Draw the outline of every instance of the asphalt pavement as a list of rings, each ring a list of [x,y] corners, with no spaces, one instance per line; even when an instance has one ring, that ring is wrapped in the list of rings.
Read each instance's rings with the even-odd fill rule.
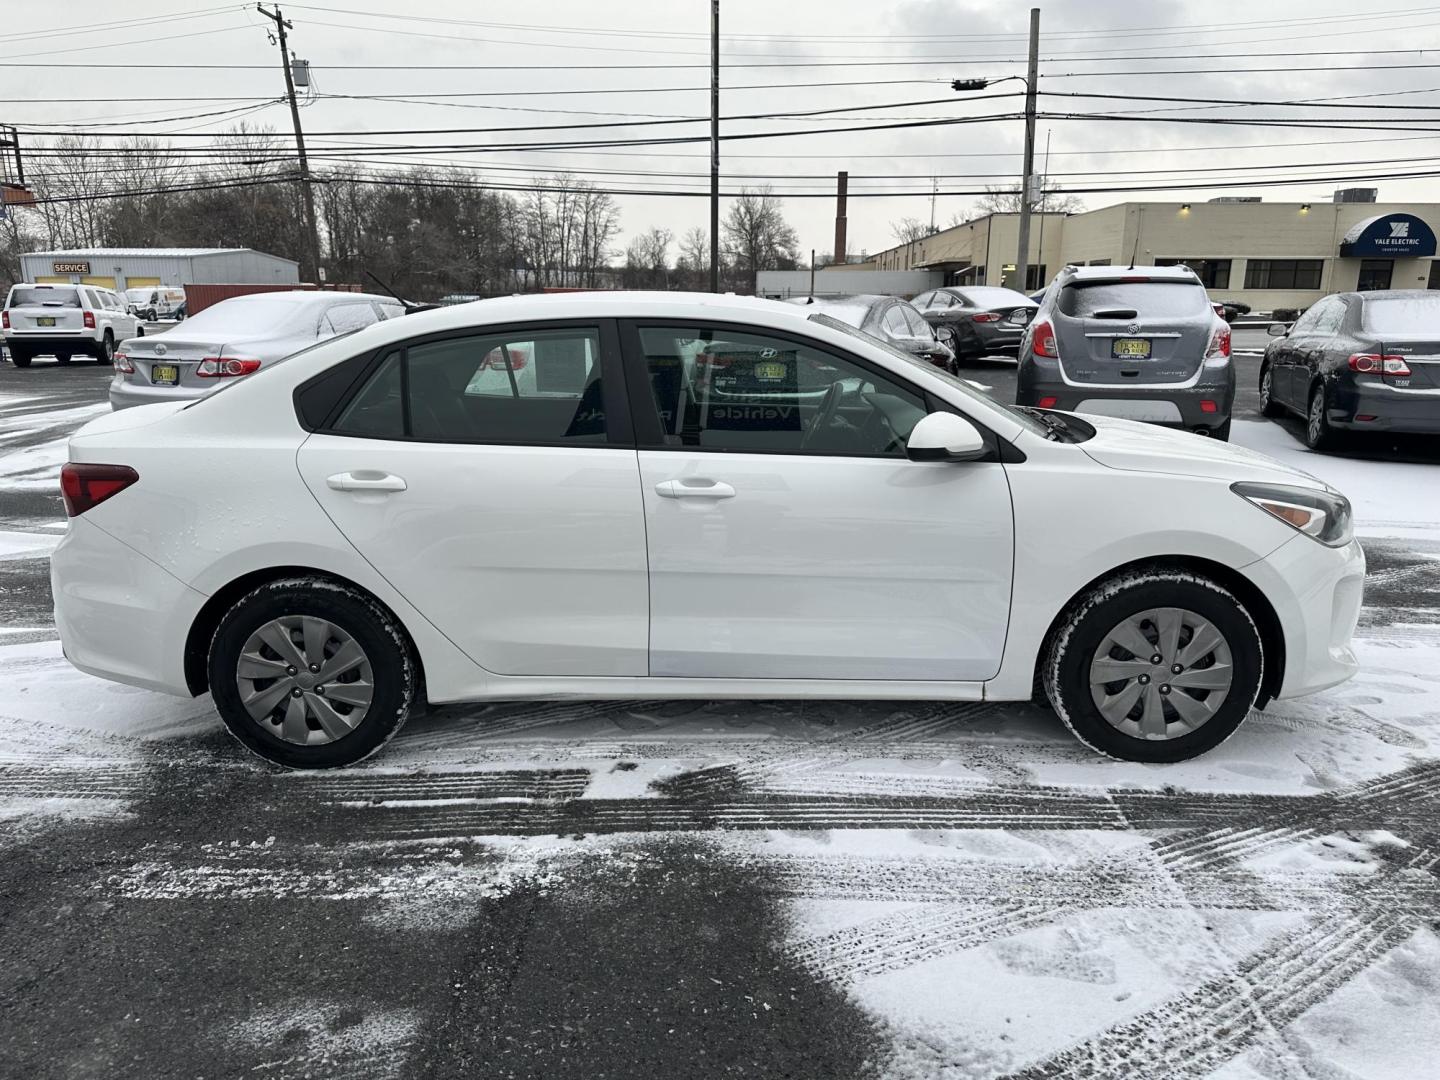
[[[54,479],[69,430],[104,410],[106,369],[39,362],[25,372],[0,365],[0,1075],[22,1078],[747,1077],[1072,1077],[1180,1080],[1217,1075],[1369,1079],[1433,1072],[1440,903],[1440,523],[1409,518],[1399,497],[1383,529],[1365,537],[1371,573],[1358,641],[1363,673],[1349,685],[1253,714],[1227,744],[1199,761],[1164,768],[1107,761],[1076,744],[1049,710],[1029,703],[695,701],[503,702],[441,708],[412,721],[377,760],[326,775],[288,773],[251,758],[220,728],[207,699],[178,700],[85,677],[64,662],[50,617],[47,552],[64,524]],[[1436,472],[1368,446],[1341,463],[1367,482],[1435,483]],[[964,374],[1005,401],[1013,397],[1014,361],[980,361]],[[1255,421],[1257,357],[1239,351],[1240,418]]]

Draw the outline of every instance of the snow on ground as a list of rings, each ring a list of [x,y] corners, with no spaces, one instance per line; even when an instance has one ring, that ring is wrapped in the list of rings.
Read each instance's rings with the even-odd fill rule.
[[[46,533],[37,533],[9,530],[0,530],[0,561],[13,559],[46,558],[60,542],[60,536],[54,532]]]
[[[1435,465],[1361,459],[1344,454],[1323,454],[1310,451],[1281,425],[1269,422],[1235,420],[1230,441],[1303,470],[1333,485],[1350,499],[1355,510],[1357,534],[1363,537],[1440,538],[1440,470]]]

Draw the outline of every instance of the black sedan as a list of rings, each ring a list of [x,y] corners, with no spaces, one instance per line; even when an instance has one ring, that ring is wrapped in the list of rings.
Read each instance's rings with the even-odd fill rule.
[[[898,297],[860,294],[844,296],[795,298],[787,302],[807,306],[812,312],[821,312],[858,329],[898,349],[952,372],[955,368],[955,354],[949,345],[940,340],[929,324],[910,303]]]
[[[1028,297],[1011,289],[991,286],[956,286],[939,289],[916,296],[914,304],[942,339],[948,336],[959,360],[993,354],[1017,355],[1021,334],[1039,306]]]
[[[1395,433],[1440,433],[1440,292],[1388,290],[1337,294],[1326,297],[1308,309],[1288,330],[1282,323],[1273,323],[1268,332],[1277,339],[1266,348],[1260,374],[1259,390],[1263,415],[1274,417],[1291,410],[1306,419],[1305,442],[1314,450],[1330,449],[1343,431],[1379,431]]]

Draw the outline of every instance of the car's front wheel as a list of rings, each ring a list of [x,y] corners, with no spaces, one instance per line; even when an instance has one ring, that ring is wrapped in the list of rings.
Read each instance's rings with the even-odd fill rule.
[[[418,691],[418,669],[405,635],[395,618],[371,597],[356,589],[320,578],[300,577],[266,583],[243,597],[222,617],[211,643],[208,666],[210,687],[216,707],[230,732],[252,752],[290,768],[328,768],[354,764],[379,750],[403,725]]]
[[[1176,762],[1207,752],[1227,739],[1244,719],[1258,696],[1263,670],[1263,646],[1258,629],[1246,609],[1227,588],[1195,572],[1167,568],[1138,569],[1122,573],[1076,601],[1066,613],[1044,660],[1042,678],[1046,694],[1063,721],[1082,742],[1112,757],[1141,762]]]

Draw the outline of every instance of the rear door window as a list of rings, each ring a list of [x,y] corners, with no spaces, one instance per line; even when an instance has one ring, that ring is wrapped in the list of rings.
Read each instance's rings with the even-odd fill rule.
[[[374,307],[368,302],[335,305],[328,310],[322,320],[321,329],[322,333],[341,334],[364,328],[379,321],[379,317]]]
[[[1062,314],[1079,318],[1100,317],[1100,313],[1124,310],[1135,310],[1140,318],[1170,318],[1200,315],[1206,311],[1208,302],[1204,288],[1197,283],[1160,281],[1145,282],[1107,282],[1092,284],[1070,283],[1060,292],[1057,305]]]

